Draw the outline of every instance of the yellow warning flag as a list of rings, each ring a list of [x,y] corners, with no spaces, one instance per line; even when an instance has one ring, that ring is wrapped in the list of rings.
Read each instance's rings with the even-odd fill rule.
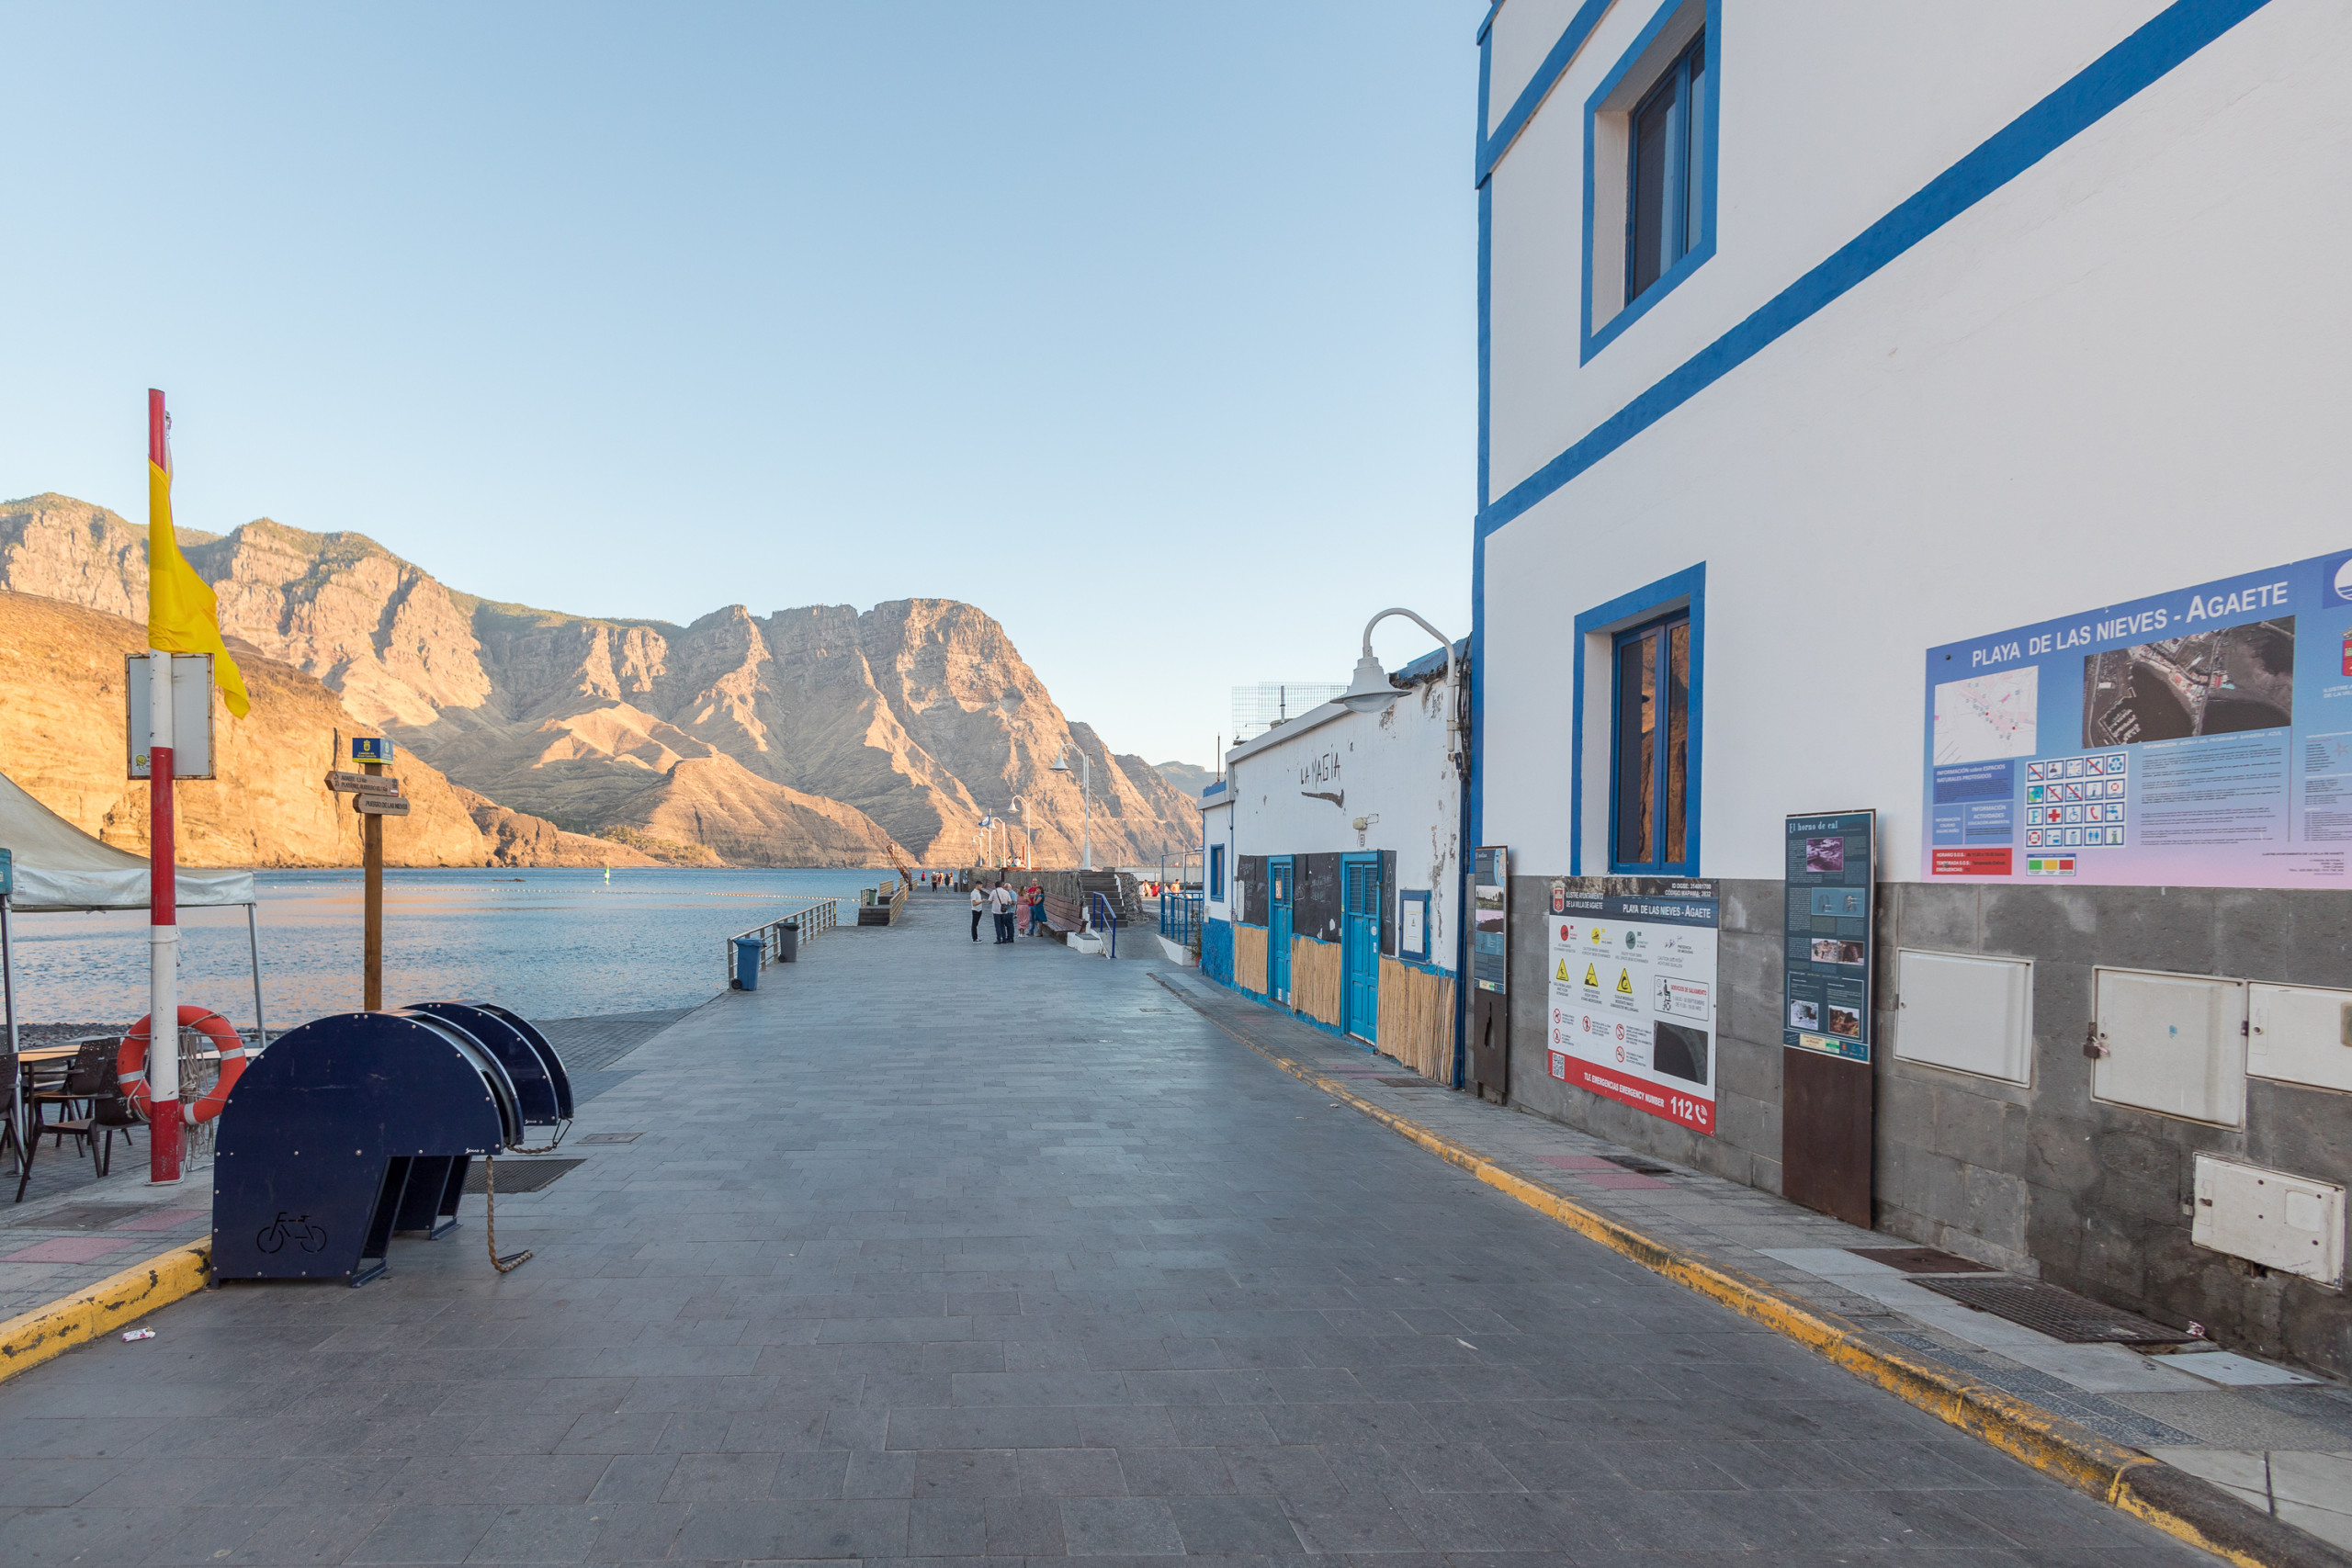
[[[243,717],[251,706],[237,664],[229,655],[219,630],[215,592],[186,560],[176,543],[170,505],[170,460],[162,391],[150,390],[149,647],[164,652],[211,653],[215,678],[232,715]]]

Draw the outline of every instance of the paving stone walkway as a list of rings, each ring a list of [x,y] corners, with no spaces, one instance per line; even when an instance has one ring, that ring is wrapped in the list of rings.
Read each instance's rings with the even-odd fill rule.
[[[0,1384],[0,1559],[13,1564],[886,1561],[1223,1560],[1236,1568],[1322,1555],[1365,1568],[1533,1568],[1533,1564],[2171,1564],[2206,1561],[1515,1203],[1240,1047],[1155,982],[1159,964],[1091,960],[1048,942],[970,944],[961,918],[915,906],[900,927],[842,931],[624,1055],[562,1153],[586,1161],[541,1191],[500,1201],[499,1247],[538,1255],[503,1279],[488,1267],[477,1200],[450,1237],[397,1242],[389,1276],[367,1287],[231,1285],[156,1313],[151,1342],[102,1341]]]
[[[1423,1084],[1400,1088],[1397,1063],[1205,981],[1195,972],[1164,970],[1163,987],[1237,1036],[1344,1084],[1351,1094],[1414,1122],[1535,1184],[1688,1253],[1742,1272],[2056,1415],[2225,1487],[2245,1502],[2339,1547],[2352,1550],[2352,1389],[2203,1345],[2156,1357],[2112,1344],[2071,1344],[1928,1291],[1909,1273],[1851,1251],[1905,1246],[1900,1238],[1860,1229],[1759,1190],[1659,1160],[1637,1160],[1664,1174],[1644,1176],[1613,1162],[1630,1151],[1556,1122]]]
[[[200,1140],[176,1188],[154,1188],[148,1183],[149,1154],[143,1127],[133,1142],[118,1137],[109,1168],[102,1179],[87,1154],[76,1157],[74,1140],[41,1139],[23,1203],[12,1203],[17,1176],[6,1166],[6,1188],[0,1188],[0,1320],[31,1311],[80,1291],[156,1254],[204,1237],[209,1230],[211,1159],[209,1142]],[[563,1054],[573,1080],[576,1104],[582,1105],[632,1076],[609,1064],[686,1015],[691,1010],[664,1010],[544,1021],[539,1025]],[[0,1540],[0,1562],[8,1562],[5,1540]]]

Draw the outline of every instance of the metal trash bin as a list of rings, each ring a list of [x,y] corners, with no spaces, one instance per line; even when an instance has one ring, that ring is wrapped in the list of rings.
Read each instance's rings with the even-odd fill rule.
[[[734,938],[735,962],[731,987],[748,991],[756,989],[763,943],[762,938],[752,936]]]
[[[792,963],[797,962],[800,928],[798,920],[786,920],[779,923],[780,942],[778,962]]]

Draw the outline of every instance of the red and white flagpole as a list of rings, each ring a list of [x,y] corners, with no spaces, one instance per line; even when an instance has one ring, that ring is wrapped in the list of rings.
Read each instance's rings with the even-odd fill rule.
[[[176,928],[172,655],[151,647],[149,655],[151,797],[151,926],[150,1032],[147,1071],[151,1100],[151,1184],[176,1184],[182,1180],[182,1124],[179,1103],[176,974],[178,932]],[[150,461],[167,475],[170,470],[164,393],[149,390]]]

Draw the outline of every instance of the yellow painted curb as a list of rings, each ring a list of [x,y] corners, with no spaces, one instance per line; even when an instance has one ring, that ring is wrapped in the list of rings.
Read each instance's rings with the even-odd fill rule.
[[[1475,1152],[1356,1094],[1345,1086],[1224,1024],[1173,985],[1168,987],[1215,1026],[1277,1066],[1519,1201],[1607,1247],[1813,1349],[1841,1367],[2033,1467],[2241,1568],[2268,1568],[2290,1559],[2224,1540],[2173,1507],[2161,1494],[2179,1491],[2179,1474],[2149,1456],[2036,1407],[2003,1390],[1907,1354],[1903,1348],[1779,1291],[1766,1281],[1687,1254],[1522,1178]]]
[[[85,1291],[0,1323],[0,1381],[5,1381],[205,1287],[209,1272],[209,1241],[175,1248],[105,1279]]]

